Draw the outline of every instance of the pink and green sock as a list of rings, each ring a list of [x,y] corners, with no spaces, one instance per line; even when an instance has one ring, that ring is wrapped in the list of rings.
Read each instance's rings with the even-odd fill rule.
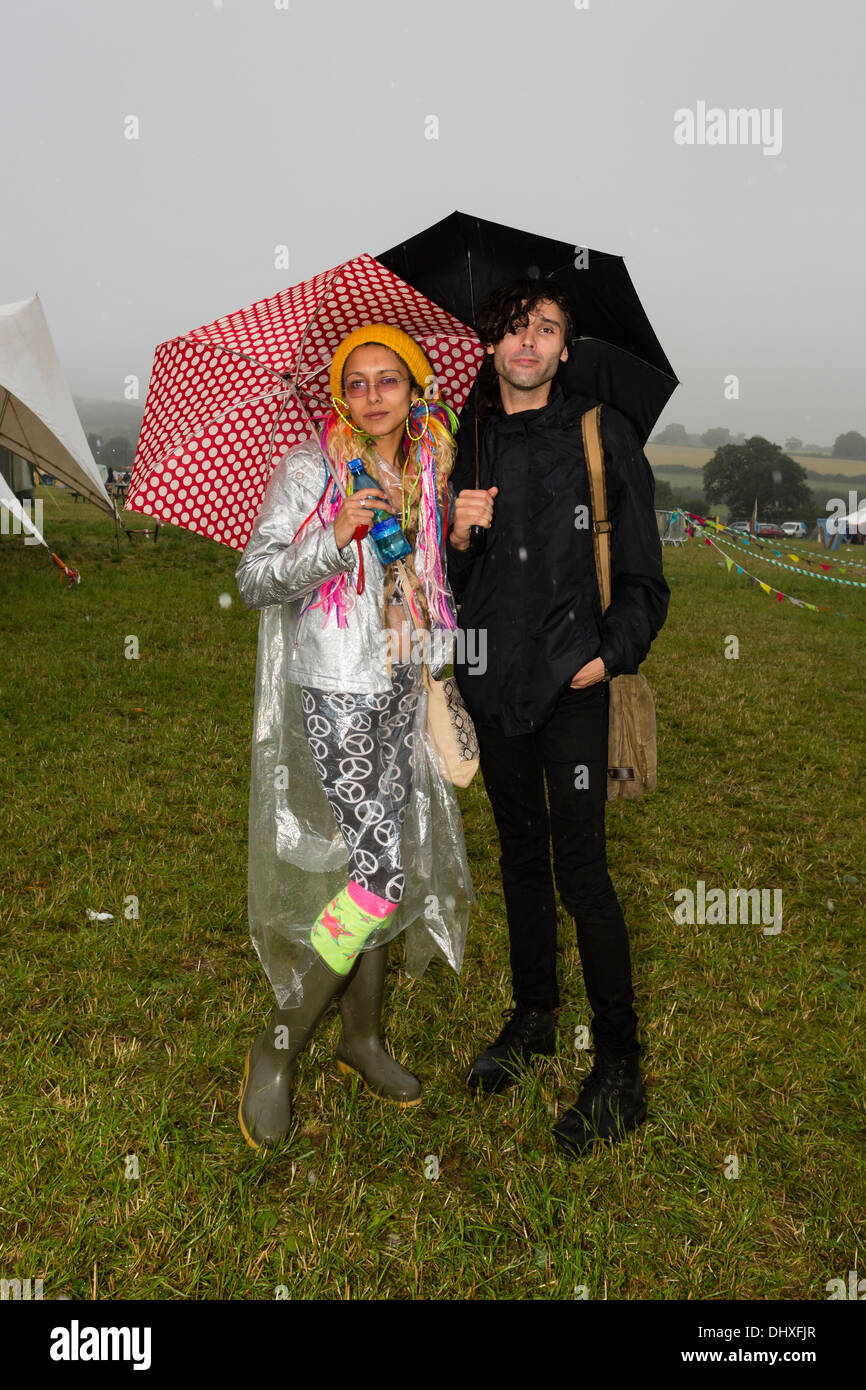
[[[380,897],[358,884],[350,880],[346,888],[340,891],[323,909],[312,928],[311,944],[331,969],[340,974],[348,974],[358,953],[368,938],[398,905]]]

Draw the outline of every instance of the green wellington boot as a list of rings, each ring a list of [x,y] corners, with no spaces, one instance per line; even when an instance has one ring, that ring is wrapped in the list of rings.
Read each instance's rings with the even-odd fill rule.
[[[339,1070],[344,1073],[357,1073],[370,1091],[377,1096],[402,1106],[411,1106],[421,1103],[421,1082],[386,1052],[380,1036],[381,1016],[388,946],[384,945],[362,952],[349,977],[349,984],[340,1001],[342,1032],[336,1055]]]
[[[240,1127],[247,1142],[255,1149],[271,1146],[288,1132],[291,1122],[291,1089],[296,1060],[316,1029],[330,1002],[347,983],[349,975],[336,974],[311,947],[312,962],[303,977],[303,996],[300,1005],[283,1009],[275,1007],[269,1023],[254,1042],[246,1060],[243,1086],[238,1112]]]

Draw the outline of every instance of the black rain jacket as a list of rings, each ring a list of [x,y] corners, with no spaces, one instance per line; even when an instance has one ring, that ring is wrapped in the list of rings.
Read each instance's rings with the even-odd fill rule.
[[[654,510],[654,477],[632,425],[621,412],[603,404],[600,419],[611,536],[611,603],[603,616],[593,554],[589,478],[582,442],[581,415],[597,402],[578,395],[566,395],[555,381],[546,407],[508,415],[498,406],[486,417],[480,438],[478,487],[499,489],[484,548],[461,551],[447,545],[448,574],[465,634],[458,646],[454,675],[473,719],[498,725],[507,736],[534,732],[546,723],[577,671],[593,658],[601,657],[611,675],[637,672],[666,617],[671,592],[663,576],[661,545]],[[471,426],[461,441],[452,481],[456,493],[475,486],[475,439]],[[579,507],[585,507],[591,523],[580,526]]]

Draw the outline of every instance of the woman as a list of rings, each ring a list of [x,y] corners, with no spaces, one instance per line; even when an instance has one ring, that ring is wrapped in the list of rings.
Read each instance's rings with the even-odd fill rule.
[[[271,1145],[290,1129],[294,1064],[332,1000],[339,997],[342,1029],[337,1055],[340,1070],[357,1072],[374,1094],[403,1106],[420,1102],[421,1083],[383,1050],[380,1021],[388,942],[405,929],[408,973],[421,974],[435,952],[459,971],[473,894],[454,789],[444,780],[425,734],[426,698],[418,654],[420,633],[432,676],[438,676],[451,656],[455,624],[444,570],[448,482],[454,459],[453,416],[438,400],[426,401],[422,385],[434,379],[430,364],[415,341],[393,325],[373,324],[352,333],[341,343],[330,367],[333,405],[320,438],[295,446],[276,465],[235,579],[246,605],[261,609],[250,800],[249,909],[251,937],[277,996],[277,1008],[247,1057],[238,1118],[245,1138],[255,1148]],[[367,528],[376,509],[399,518],[412,551],[401,565],[383,565]],[[349,460],[359,459],[377,487],[354,491]],[[325,450],[345,495],[340,494],[322,456]]]

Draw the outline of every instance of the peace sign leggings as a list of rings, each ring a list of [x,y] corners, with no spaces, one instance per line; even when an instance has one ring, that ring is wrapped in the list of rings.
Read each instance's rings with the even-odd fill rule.
[[[405,883],[400,847],[401,832],[411,791],[413,761],[416,751],[415,716],[422,688],[418,664],[393,664],[391,692],[364,694],[301,687],[302,709],[306,736],[317,771],[349,852],[349,878],[378,896],[397,905],[402,899]]]

